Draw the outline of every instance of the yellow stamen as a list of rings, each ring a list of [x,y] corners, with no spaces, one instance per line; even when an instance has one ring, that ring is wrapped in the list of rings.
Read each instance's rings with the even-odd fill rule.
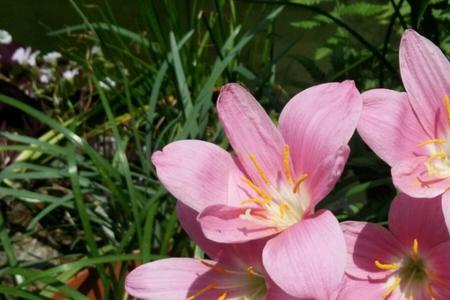
[[[250,298],[244,295],[244,300],[250,300]]]
[[[442,139],[429,139],[431,140],[427,140],[422,142],[417,145],[420,146],[424,146],[430,144],[441,144],[446,142],[446,140]]]
[[[297,180],[294,186],[292,191],[295,193],[297,192],[299,187],[301,183],[307,179],[308,175],[306,172],[304,175],[303,175],[299,178]]]
[[[226,292],[224,293],[219,297],[218,296],[217,300],[226,300],[227,298],[227,293]]]
[[[428,291],[430,295],[431,299],[431,300],[435,300],[436,298],[431,282],[430,284],[429,282],[428,287]]]
[[[259,173],[262,178],[266,184],[270,184],[270,182],[268,178],[264,172],[262,168],[259,164],[255,156],[250,152],[248,153],[249,157],[255,166]]]
[[[429,277],[433,280],[441,284],[446,284],[448,283],[433,272],[431,271],[426,271],[427,276]]]
[[[208,261],[201,260],[201,263],[206,266],[217,272],[225,274],[227,274],[227,271],[223,268],[217,265],[216,263],[216,265],[206,262]]]
[[[286,212],[289,208],[289,206],[284,202],[283,202],[279,205],[279,209],[281,218],[283,218]]]
[[[218,286],[216,285],[218,284],[212,283],[210,284],[209,284],[204,288],[200,290],[194,294],[185,299],[188,300],[194,300],[196,299],[203,294],[212,289],[214,289]]]
[[[416,239],[414,239],[413,244],[413,248],[412,259],[415,260],[418,258],[418,240]]]
[[[428,163],[429,163],[435,159],[438,158],[444,159],[446,158],[446,154],[443,152],[440,152],[430,155],[426,161]]]
[[[284,167],[285,174],[287,179],[290,184],[293,184],[293,180],[291,175],[290,164],[290,150],[289,145],[286,144],[284,147],[283,157]]]
[[[383,298],[385,298],[389,296],[399,285],[401,281],[401,279],[400,278],[396,278],[394,283],[383,293]]]
[[[383,264],[379,261],[377,260],[376,259],[374,263],[376,267],[382,270],[394,270],[398,268],[397,264],[393,263],[394,264]]]
[[[258,276],[258,273],[255,272],[253,268],[253,266],[249,266],[247,269],[247,274],[250,276]]]
[[[414,297],[412,295],[408,297],[408,300],[414,300]]]
[[[445,104],[447,112],[447,118],[449,129],[450,127],[450,99],[448,95],[446,95],[445,98]]]
[[[270,206],[269,200],[265,200],[257,198],[251,198],[246,200],[245,200],[240,203],[242,205],[250,203],[257,203],[263,206],[265,205],[269,205]]]
[[[243,181],[253,189],[256,193],[262,197],[267,200],[271,200],[273,198],[269,195],[263,190],[256,185],[250,180],[246,178],[242,178]]]

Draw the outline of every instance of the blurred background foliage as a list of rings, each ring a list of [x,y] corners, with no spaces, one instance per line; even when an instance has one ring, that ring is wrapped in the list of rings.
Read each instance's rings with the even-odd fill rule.
[[[179,227],[174,209],[174,200],[159,183],[149,159],[152,152],[175,140],[189,138],[208,140],[227,148],[227,142],[214,112],[215,102],[220,86],[228,82],[241,82],[251,90],[275,120],[287,100],[300,90],[317,83],[353,79],[361,91],[376,87],[402,89],[398,69],[399,38],[405,28],[414,28],[440,46],[446,54],[450,53],[450,13],[448,1],[400,0],[354,1],[301,0],[283,1],[181,0],[85,1],[79,0],[11,1],[1,0],[0,27],[11,34],[13,42],[0,45],[0,294],[9,299],[127,299],[122,285],[127,270],[136,264],[168,256],[203,256]],[[390,202],[395,193],[390,178],[389,168],[366,147],[356,134],[351,142],[352,152],[344,174],[334,190],[321,205],[335,211],[340,220],[354,219],[385,223]],[[28,59],[20,63],[12,57],[20,46],[35,53],[35,63]],[[81,287],[73,283],[74,275],[89,273]],[[62,53],[55,61],[45,54],[53,51]]]

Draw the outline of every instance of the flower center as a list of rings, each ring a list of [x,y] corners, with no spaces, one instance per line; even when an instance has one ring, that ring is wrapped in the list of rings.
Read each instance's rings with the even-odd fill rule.
[[[434,286],[437,284],[446,284],[445,281],[438,277],[429,267],[424,259],[419,254],[418,240],[414,239],[411,253],[398,262],[385,264],[377,260],[374,262],[376,267],[382,270],[390,270],[394,271],[389,277],[387,281],[387,287],[385,291],[382,295],[382,299],[384,299],[391,295],[398,287],[400,290],[405,299],[414,299],[425,288],[429,295],[431,300],[435,300],[436,298],[434,291]]]
[[[436,138],[424,141],[417,145],[421,147],[426,147],[429,153],[428,159],[424,163],[428,171],[428,175],[431,177],[442,178],[450,177],[450,143],[448,143],[450,136],[450,132],[448,131],[445,133],[440,133],[446,138]],[[447,95],[444,97],[445,101],[445,106],[447,114],[447,118],[448,128],[450,131],[450,99]]]
[[[254,182],[247,178],[242,178],[243,182],[247,184],[255,193],[257,196],[253,198],[247,199],[241,202],[245,212],[239,217],[266,226],[274,227],[283,230],[300,221],[309,204],[309,196],[306,188],[300,188],[302,183],[308,178],[307,172],[293,181],[291,169],[291,162],[289,146],[285,144],[283,154],[284,179],[280,182],[271,182],[254,155],[249,152],[249,157],[264,182],[264,186],[257,186]]]
[[[264,275],[257,271],[253,266],[249,266],[244,270],[229,270],[219,264],[221,263],[213,264],[206,261],[200,261],[206,266],[210,268],[214,272],[219,273],[221,280],[217,280],[217,282],[211,282],[191,295],[186,298],[186,300],[197,300],[201,296],[210,291],[216,290],[219,295],[215,300],[264,300],[267,292]]]

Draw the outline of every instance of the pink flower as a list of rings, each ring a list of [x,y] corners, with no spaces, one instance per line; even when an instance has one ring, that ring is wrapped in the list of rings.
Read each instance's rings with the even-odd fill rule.
[[[390,231],[379,225],[363,222],[345,222],[341,225],[345,236],[348,252],[346,275],[341,290],[338,294],[337,300],[355,300],[366,299],[370,300],[389,299],[400,299],[429,300],[450,299],[450,236],[445,224],[440,198],[424,199],[414,199],[405,194],[401,194],[393,200],[389,214],[389,227]]]
[[[198,245],[205,251],[212,260],[206,259],[202,260],[189,258],[174,258],[164,259],[142,265],[131,272],[126,279],[126,289],[129,294],[140,299],[157,300],[208,300],[212,299],[223,300],[297,300],[301,300],[287,294],[274,284],[267,275],[262,265],[261,254],[265,241],[261,240],[238,244],[223,245],[207,240],[204,236],[196,219],[198,213],[181,203],[177,203],[177,210],[181,224]]]
[[[413,197],[420,198],[430,198],[443,194],[444,207],[447,211],[450,201],[445,200],[450,197],[448,191],[450,183],[450,63],[438,47],[428,40],[412,30],[406,30],[402,38],[400,48],[400,68],[403,81],[407,93],[398,92],[382,89],[371,90],[363,94],[364,107],[360,122],[358,126],[358,131],[366,143],[384,160],[392,167],[392,173],[394,184],[403,192]]]
[[[237,84],[227,84],[222,88],[217,105],[219,117],[235,155],[230,154],[216,145],[196,140],[179,141],[168,145],[152,157],[159,179],[178,200],[200,213],[198,219],[207,238],[220,243],[239,243],[273,236],[263,249],[263,264],[274,282],[290,294],[302,298],[326,299],[338,285],[344,272],[345,258],[345,243],[337,221],[330,211],[323,210],[315,213],[314,208],[331,190],[341,174],[349,153],[347,144],[355,129],[362,107],[362,102],[353,82],[323,84],[308,89],[296,95],[283,110],[277,128],[260,105],[249,92]]]

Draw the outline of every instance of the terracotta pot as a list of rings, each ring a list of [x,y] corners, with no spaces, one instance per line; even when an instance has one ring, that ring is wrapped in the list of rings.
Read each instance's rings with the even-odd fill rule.
[[[82,270],[75,275],[66,282],[67,285],[77,290],[81,293],[86,296],[91,300],[104,300],[104,288],[101,280],[95,267],[90,267]],[[115,278],[119,279],[120,271],[122,266],[122,262],[117,262],[114,266],[114,274]],[[128,267],[127,274],[133,269],[139,265],[140,265],[140,261],[132,261]],[[52,300],[62,300],[68,298],[58,293],[53,296]],[[110,272],[109,268],[105,268],[106,273]]]

